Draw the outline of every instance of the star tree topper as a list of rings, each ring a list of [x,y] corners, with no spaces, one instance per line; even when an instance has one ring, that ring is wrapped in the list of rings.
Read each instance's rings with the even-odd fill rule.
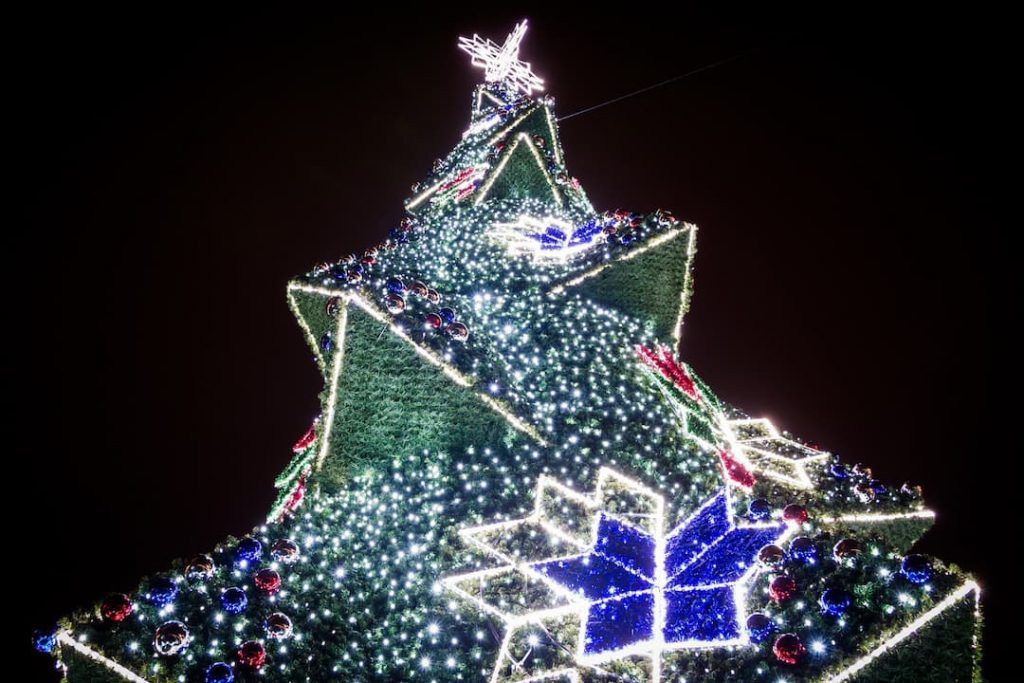
[[[522,20],[507,37],[503,45],[499,46],[489,39],[485,39],[476,34],[471,38],[459,37],[459,47],[472,56],[472,65],[484,68],[486,82],[503,82],[511,88],[520,90],[528,96],[535,90],[543,90],[543,80],[533,73],[529,63],[519,60],[519,48],[527,28],[527,20]]]

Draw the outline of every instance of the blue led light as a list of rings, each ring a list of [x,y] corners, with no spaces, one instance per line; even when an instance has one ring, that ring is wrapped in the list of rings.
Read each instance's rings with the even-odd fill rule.
[[[577,557],[536,564],[533,568],[570,590],[592,600],[598,600],[637,591],[649,590],[654,584],[630,572],[618,564],[597,553],[589,553]]]
[[[727,640],[740,637],[740,626],[736,618],[736,607],[731,586],[703,590],[666,590],[666,624],[664,632],[666,642]]]

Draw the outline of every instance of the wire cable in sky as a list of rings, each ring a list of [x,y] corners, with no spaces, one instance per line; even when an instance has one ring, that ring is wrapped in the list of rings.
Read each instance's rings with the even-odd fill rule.
[[[753,53],[757,48],[755,47],[715,62],[700,67],[690,71],[611,99],[600,103],[557,118],[558,123],[626,99],[675,82],[697,74],[729,63]]]

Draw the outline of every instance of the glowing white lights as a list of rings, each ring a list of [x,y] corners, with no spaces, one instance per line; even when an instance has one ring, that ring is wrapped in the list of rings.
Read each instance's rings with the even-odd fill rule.
[[[813,488],[813,483],[807,471],[807,465],[825,462],[831,457],[829,453],[816,450],[782,436],[778,429],[766,418],[725,420],[720,423],[733,445],[732,453],[760,475],[802,489]]]
[[[388,327],[392,333],[412,346],[416,353],[438,368],[457,385],[468,388],[474,386],[475,380],[465,375],[431,350],[417,343],[403,330],[394,324],[387,315],[357,293],[349,290],[337,290],[294,283],[288,285],[289,294],[295,291],[317,294],[329,298],[334,297],[358,307]],[[328,401],[324,429],[316,461],[316,468],[320,468],[330,452],[332,429],[336,411],[338,384],[342,368],[348,315],[347,306],[339,306],[338,320],[335,331],[336,349],[330,371]],[[500,415],[515,429],[527,434],[543,446],[548,444],[535,428],[514,414],[502,403],[483,391],[473,392],[486,405]],[[302,326],[313,349],[319,346],[307,322]],[[300,321],[306,322],[297,305],[292,306]],[[273,512],[271,520],[277,515]]]
[[[139,676],[129,669],[111,659],[84,645],[74,638],[67,631],[60,631],[57,635],[57,639],[62,645],[67,646],[84,656],[101,665],[130,683],[150,683],[147,680]]]
[[[536,217],[523,214],[518,220],[508,223],[495,223],[487,233],[489,237],[503,244],[510,255],[520,255],[527,254],[539,261],[566,261],[589,250],[604,241],[604,235],[600,234],[586,241],[572,239],[577,226],[567,221],[554,217]]]
[[[459,37],[459,47],[471,56],[473,65],[485,68],[485,80],[489,82],[500,82],[515,90],[519,90],[528,96],[535,90],[543,90],[543,81],[531,71],[530,64],[519,60],[519,47],[527,29],[527,20],[522,20],[513,30],[506,39],[503,45],[499,46],[489,39],[484,39],[476,34],[471,38]]]
[[[977,583],[969,580],[954,592],[892,636],[886,639],[868,654],[834,676],[828,679],[828,683],[840,683],[849,680],[879,657],[885,654],[894,647],[915,633],[942,613],[973,592],[975,596],[976,611],[978,601],[980,597],[980,589]]]

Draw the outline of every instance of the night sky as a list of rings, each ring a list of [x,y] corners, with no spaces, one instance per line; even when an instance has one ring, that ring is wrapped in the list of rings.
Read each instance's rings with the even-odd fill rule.
[[[9,414],[8,487],[26,502],[10,505],[8,592],[29,603],[15,609],[13,638],[39,680],[51,680],[48,659],[28,652],[29,631],[112,590],[129,591],[141,577],[260,523],[274,496],[272,481],[318,408],[319,374],[284,298],[287,278],[380,241],[402,217],[402,200],[456,142],[468,121],[471,90],[482,74],[455,45],[457,36],[477,32],[500,42],[520,15],[504,12],[362,18],[309,12],[108,14],[90,8],[88,15],[37,15],[8,25],[18,35],[6,100],[19,121],[6,130],[14,144],[15,220],[8,224],[8,300],[15,306],[6,337]],[[680,351],[723,399],[872,469],[886,483],[919,482],[939,521],[918,546],[975,574],[985,590],[987,675],[1008,664],[1009,605],[1019,597],[997,567],[1018,544],[1010,530],[1019,500],[1005,498],[1018,476],[1013,401],[996,400],[1009,384],[1007,251],[999,241],[1015,225],[999,209],[1011,85],[998,18],[861,16],[812,20],[755,15],[726,22],[703,16],[589,16],[532,12],[522,57],[546,80],[561,116],[739,53],[726,65],[562,123],[567,162],[598,209],[667,210],[700,226],[694,296]]]

